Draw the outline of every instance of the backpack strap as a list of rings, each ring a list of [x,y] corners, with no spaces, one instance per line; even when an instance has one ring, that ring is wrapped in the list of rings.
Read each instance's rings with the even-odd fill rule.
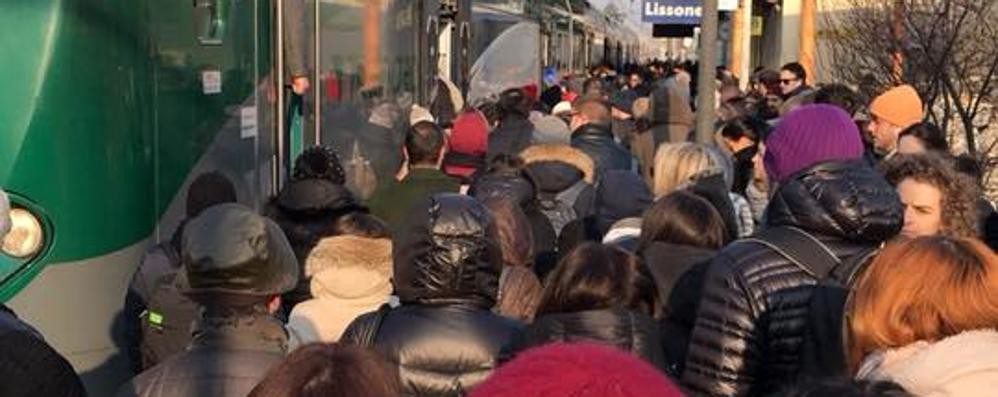
[[[880,247],[870,247],[853,255],[846,261],[832,270],[830,277],[843,283],[843,285],[849,286],[853,285],[856,277],[865,270],[871,261],[880,251]]]
[[[381,327],[384,320],[391,308],[388,304],[384,304],[375,311],[371,320],[368,326],[364,327],[357,337],[356,340],[357,345],[368,347],[371,347],[375,345],[377,335]]]
[[[819,279],[829,275],[838,268],[841,262],[827,246],[810,234],[796,227],[781,226],[766,229],[750,237],[743,239],[742,241],[760,244],[766,246],[792,262],[815,277]]]
[[[579,180],[574,184],[570,187],[559,193],[555,196],[557,200],[568,204],[574,206],[575,203],[581,195],[585,188],[586,188],[587,184],[584,180]]]

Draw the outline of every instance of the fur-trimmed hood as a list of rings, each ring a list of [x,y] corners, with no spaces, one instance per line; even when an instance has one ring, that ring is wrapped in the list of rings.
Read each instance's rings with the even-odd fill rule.
[[[325,238],[319,241],[312,250],[305,262],[305,276],[310,277],[322,271],[335,268],[360,267],[380,273],[389,278],[392,276],[392,241],[386,238],[379,239],[348,235],[342,235]]]
[[[586,182],[592,184],[595,182],[595,166],[593,160],[585,153],[568,145],[559,145],[546,144],[530,146],[521,153],[521,157],[527,165],[544,162],[557,162],[567,164],[581,171]]]
[[[321,239],[311,252],[305,262],[305,276],[311,279],[310,286],[312,295],[317,298],[330,298],[353,299],[374,296],[387,296],[391,292],[392,264],[392,245],[390,239],[377,239],[346,235]]]

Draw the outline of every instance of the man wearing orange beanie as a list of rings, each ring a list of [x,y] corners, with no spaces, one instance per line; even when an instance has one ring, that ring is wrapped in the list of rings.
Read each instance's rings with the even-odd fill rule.
[[[877,97],[871,103],[869,109],[871,117],[867,130],[872,136],[875,150],[886,158],[892,157],[896,151],[900,133],[910,126],[922,121],[924,117],[923,104],[918,94],[911,85],[903,85],[891,89]]]

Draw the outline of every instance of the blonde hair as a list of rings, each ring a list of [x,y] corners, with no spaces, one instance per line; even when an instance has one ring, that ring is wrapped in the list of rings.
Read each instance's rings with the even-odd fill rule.
[[[998,256],[988,247],[976,239],[958,238],[939,236],[927,236],[890,243],[877,257],[859,280],[851,300],[851,308],[848,320],[848,355],[850,368],[855,372],[865,356],[878,350],[902,347],[918,341],[935,341],[969,330],[998,327]]]
[[[661,197],[674,191],[699,177],[716,174],[724,174],[726,184],[730,184],[730,171],[723,154],[715,149],[703,144],[684,142],[678,143],[664,143],[660,145],[656,152],[654,159],[653,191],[656,197]]]

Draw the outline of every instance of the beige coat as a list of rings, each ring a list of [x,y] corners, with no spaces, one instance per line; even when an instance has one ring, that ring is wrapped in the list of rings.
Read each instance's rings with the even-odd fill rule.
[[[291,349],[311,342],[333,342],[338,340],[348,325],[356,318],[365,313],[377,310],[382,305],[388,303],[392,293],[391,278],[392,273],[391,242],[387,239],[372,239],[353,236],[338,236],[321,240],[306,259],[305,272],[311,278],[310,287],[313,298],[300,303],[291,310],[287,326]]]

